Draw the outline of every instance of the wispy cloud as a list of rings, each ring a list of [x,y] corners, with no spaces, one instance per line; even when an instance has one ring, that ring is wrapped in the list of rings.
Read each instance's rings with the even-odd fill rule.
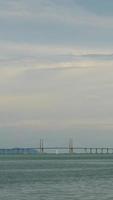
[[[68,25],[76,25],[81,26],[85,25],[93,27],[104,28],[113,28],[113,16],[101,16],[87,10],[82,6],[77,4],[76,1],[74,2],[71,0],[69,5],[67,0],[65,3],[62,0],[57,3],[54,2],[56,1],[47,0],[45,4],[45,1],[32,1],[32,5],[31,6],[31,1],[26,2],[26,0],[23,1],[7,1],[3,3],[0,11],[0,17],[1,19],[5,18],[9,20],[11,17],[11,20],[15,21],[16,20],[22,20],[32,22],[34,21],[38,23],[60,23],[60,24],[64,23]]]
[[[12,74],[20,73],[20,72],[31,69],[56,69],[80,67],[85,67],[104,66],[107,64],[112,65],[113,59],[113,50],[111,49],[105,49],[105,50],[97,48],[98,49],[89,49],[91,48],[84,49],[84,47],[75,47],[69,46],[71,47],[65,46],[44,45],[26,44],[27,43],[22,44],[11,42],[3,42],[2,40],[0,47],[0,60],[1,74],[4,76],[6,73],[6,76],[10,76]],[[3,67],[7,67],[4,70]]]
[[[0,36],[0,119],[0,128],[7,128],[8,132],[14,128],[18,133],[19,128],[29,130],[39,130],[44,131],[49,135],[49,131],[60,130],[64,131],[81,129],[101,130],[110,130],[112,133],[113,127],[112,123],[113,115],[112,109],[113,96],[112,92],[113,86],[113,33],[113,14],[108,14],[107,7],[100,13],[99,9],[105,0],[96,0],[92,1],[95,5],[94,10],[89,0],[37,0],[6,0],[4,1],[0,0],[0,23],[1,27]],[[1,131],[0,136],[3,135]]]
[[[66,46],[68,45],[49,45],[26,43],[23,42],[23,43],[7,41],[0,41],[0,51],[2,55],[3,53],[7,55],[7,54],[12,55],[15,53],[17,53],[21,55],[29,55],[27,56],[33,55],[37,56],[42,54],[43,55],[67,55],[83,56],[87,55],[102,56],[109,56],[113,55],[113,48],[108,48],[104,49],[100,47],[93,48],[89,47],[85,47],[80,45],[78,45],[74,47],[70,45]]]
[[[41,95],[35,94],[30,94],[28,95],[3,95],[5,96],[1,95],[0,98],[0,102],[1,112],[6,110],[9,111],[13,110],[14,112],[14,110],[18,111],[22,110],[20,111],[35,111],[37,108],[38,112],[40,110],[44,110],[48,109],[47,110],[51,108],[53,102],[56,101],[54,96],[49,96],[46,94],[39,94]]]
[[[43,130],[61,130],[70,129],[70,130],[76,127],[77,128],[83,128],[81,129],[92,128],[98,130],[113,130],[113,124],[110,119],[110,121],[105,121],[97,120],[99,121],[93,119],[93,121],[86,119],[88,120],[83,119],[77,120],[74,119],[70,120],[71,119],[65,120],[56,120],[52,119],[44,120],[37,119],[33,120],[24,120],[26,119],[22,120],[9,122],[4,122],[0,123],[0,129],[1,127],[10,128],[24,128],[29,129],[27,128],[33,129],[37,129],[42,131]]]

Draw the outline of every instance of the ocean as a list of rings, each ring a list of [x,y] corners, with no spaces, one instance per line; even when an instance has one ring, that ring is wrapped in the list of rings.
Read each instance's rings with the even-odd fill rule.
[[[70,154],[65,155],[61,154],[57,155],[51,154],[44,154],[46,155],[24,156],[0,156],[0,199],[3,200],[112,200],[113,198],[113,154],[107,155],[68,155]]]

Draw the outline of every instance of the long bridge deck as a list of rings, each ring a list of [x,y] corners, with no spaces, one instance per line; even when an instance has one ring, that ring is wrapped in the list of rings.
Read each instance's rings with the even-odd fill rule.
[[[109,147],[71,147],[73,146],[67,147],[63,146],[57,147],[59,146],[52,146],[48,147],[40,146],[42,147],[24,148],[3,148],[1,149],[0,147],[0,155],[15,154],[30,154],[47,153],[51,153],[49,152],[56,153],[64,153],[62,152],[69,153],[73,153],[90,154],[113,154],[113,148]]]
[[[47,150],[65,150],[70,153],[92,153],[90,154],[94,153],[96,154],[99,153],[113,153],[113,148],[109,147],[69,147],[71,148],[67,147],[47,147],[43,148],[38,148],[36,149],[40,150],[40,152],[43,152]]]

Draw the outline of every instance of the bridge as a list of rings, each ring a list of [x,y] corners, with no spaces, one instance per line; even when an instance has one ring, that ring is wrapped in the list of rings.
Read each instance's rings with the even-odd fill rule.
[[[44,148],[39,149],[41,148],[36,148],[42,153],[43,153],[47,151],[48,150],[60,150],[58,151],[62,150],[66,150],[68,154],[69,153],[77,153],[92,154],[99,154],[97,153],[103,154],[107,154],[112,153],[113,155],[113,148],[107,147],[109,148],[105,147],[104,148],[102,147],[92,147],[94,148],[90,147],[72,147],[74,148],[70,147],[72,148],[64,147],[44,147],[46,148],[42,147]]]
[[[64,153],[75,154],[79,153],[84,154],[113,154],[113,148],[109,147],[76,147],[73,145],[73,141],[71,138],[69,141],[69,145],[67,146],[44,146],[44,142],[42,138],[40,141],[39,147],[27,148],[5,148],[1,149],[0,147],[0,155],[10,155],[8,154],[12,155],[17,154],[15,155],[20,154],[34,154],[32,155],[36,154],[37,156],[37,154],[46,153]]]
[[[49,150],[58,152],[59,151],[66,151],[66,152],[71,154],[73,153],[77,153],[92,154],[107,154],[112,153],[113,155],[113,148],[109,147],[74,147],[73,142],[73,141],[71,138],[69,141],[69,145],[68,147],[64,146],[59,146],[61,147],[55,146],[57,147],[53,146],[49,147],[44,147],[44,140],[42,139],[40,139],[40,147],[36,149],[41,152],[39,153],[43,153]]]
[[[113,148],[97,147],[99,148],[95,147],[75,147],[71,148],[63,146],[58,147],[56,146],[51,147],[53,146],[49,147],[45,147],[41,148],[40,147],[28,148],[11,148],[5,149],[7,148],[1,149],[0,150],[0,155],[12,155],[16,154],[14,155],[21,154],[32,154],[34,155],[46,153],[57,153],[55,154],[61,153],[76,154],[80,153],[78,154],[113,154]]]

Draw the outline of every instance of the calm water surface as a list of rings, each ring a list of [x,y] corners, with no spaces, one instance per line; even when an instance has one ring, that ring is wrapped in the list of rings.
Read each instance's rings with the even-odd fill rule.
[[[113,156],[103,156],[102,158],[98,156],[91,157],[77,156],[54,155],[50,156],[46,155],[41,156],[43,157],[36,157],[31,156],[27,157],[0,157],[0,199],[3,200],[97,200],[109,200],[113,199]]]

